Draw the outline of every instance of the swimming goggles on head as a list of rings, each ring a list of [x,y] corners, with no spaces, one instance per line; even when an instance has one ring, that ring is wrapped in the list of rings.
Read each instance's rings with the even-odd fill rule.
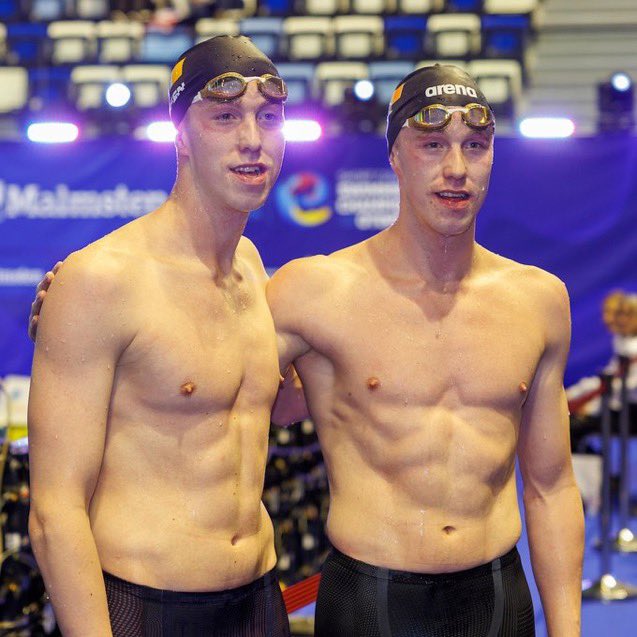
[[[471,103],[464,106],[446,106],[442,104],[436,104],[428,105],[406,120],[402,127],[409,126],[421,130],[429,131],[441,129],[448,125],[454,112],[461,112],[464,123],[468,126],[474,129],[481,130],[486,129],[494,123],[493,114],[489,108],[480,104],[475,103]]]
[[[258,88],[262,95],[271,101],[284,102],[288,95],[287,87],[282,78],[269,74],[247,77],[235,72],[227,72],[209,80],[193,99],[192,103],[208,99],[212,99],[220,101],[229,101],[240,97],[245,93],[249,82],[254,80],[258,81]]]

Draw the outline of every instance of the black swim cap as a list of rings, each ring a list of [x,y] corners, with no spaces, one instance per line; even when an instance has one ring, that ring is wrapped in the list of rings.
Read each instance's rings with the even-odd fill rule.
[[[246,77],[259,76],[266,74],[279,76],[277,69],[269,58],[264,54],[245,36],[235,36],[221,35],[201,42],[182,54],[172,70],[169,94],[169,113],[175,127],[179,126],[194,98],[208,81],[226,72],[236,72]]]
[[[486,99],[475,80],[463,70],[456,66],[435,64],[418,69],[405,77],[398,85],[392,97],[388,112],[386,133],[388,152],[390,152],[397,137],[405,122],[426,106],[434,104],[442,104],[446,106],[464,106],[470,103],[477,103],[490,108]]]

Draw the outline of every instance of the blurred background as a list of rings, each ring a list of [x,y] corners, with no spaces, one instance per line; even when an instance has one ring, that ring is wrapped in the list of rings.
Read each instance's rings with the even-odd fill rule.
[[[29,500],[26,413],[32,347],[25,330],[35,286],[55,262],[120,225],[157,207],[171,191],[175,171],[174,130],[166,115],[171,66],[182,52],[202,39],[221,34],[244,34],[275,61],[289,88],[286,130],[288,149],[280,178],[264,207],[253,214],[245,233],[256,243],[270,271],[295,257],[329,252],[371,236],[396,219],[398,192],[383,138],[387,105],[398,80],[414,69],[437,61],[463,66],[476,78],[497,115],[494,167],[490,191],[478,223],[478,240],[493,252],[552,271],[566,283],[572,299],[573,338],[566,378],[571,414],[573,458],[587,513],[587,547],[583,587],[589,590],[583,612],[583,636],[634,636],[637,617],[637,550],[635,513],[637,402],[637,149],[633,79],[637,79],[637,3],[633,0],[206,0],[196,1],[0,0],[0,436],[4,442],[0,456],[1,514],[0,635],[55,635],[55,624],[29,546],[26,528]],[[289,586],[317,572],[330,545],[322,531],[329,499],[323,462],[311,421],[272,430],[264,500],[275,521],[280,578]],[[312,605],[293,615],[297,634],[311,634]],[[533,589],[539,636],[546,635],[539,597]],[[531,577],[525,537],[519,546]]]

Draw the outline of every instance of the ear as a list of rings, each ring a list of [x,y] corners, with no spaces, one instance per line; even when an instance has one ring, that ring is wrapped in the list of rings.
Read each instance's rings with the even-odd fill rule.
[[[389,157],[389,163],[393,171],[397,174],[397,168],[400,164],[397,152],[397,143],[395,142],[391,150]]]
[[[185,139],[186,136],[187,138],[187,134],[182,126],[177,131],[175,139],[175,144],[177,151],[178,155],[183,156],[189,156],[188,145]]]

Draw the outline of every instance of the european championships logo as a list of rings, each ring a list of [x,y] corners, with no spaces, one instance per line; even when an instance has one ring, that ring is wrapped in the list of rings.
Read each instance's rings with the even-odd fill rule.
[[[327,180],[321,175],[311,172],[294,173],[276,188],[276,198],[279,210],[285,219],[294,224],[306,227],[312,227],[324,224],[330,219],[333,213],[329,201],[329,188]]]

